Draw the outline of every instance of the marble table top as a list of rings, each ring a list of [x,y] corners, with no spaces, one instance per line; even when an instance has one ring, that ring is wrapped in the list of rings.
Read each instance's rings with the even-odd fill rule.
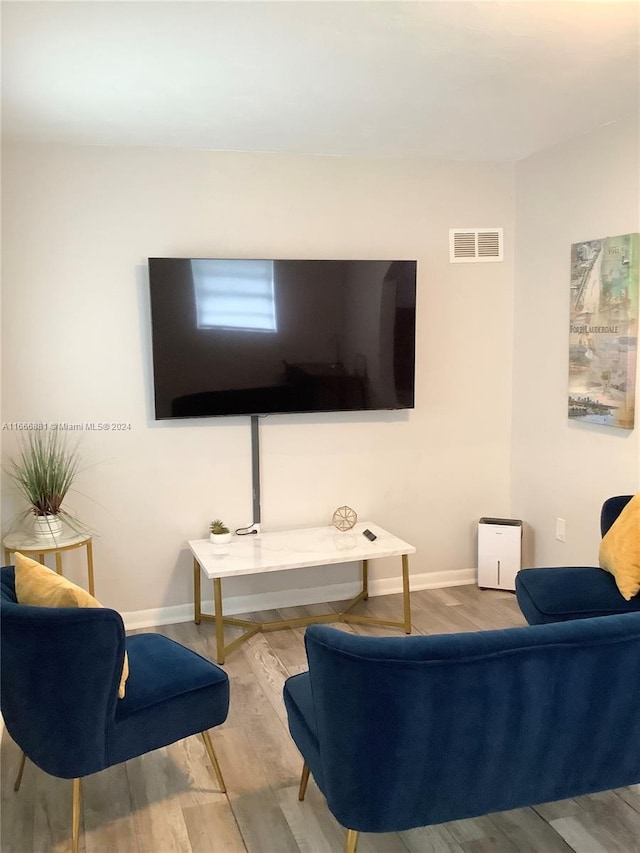
[[[331,526],[264,532],[239,536],[234,534],[230,543],[223,545],[214,545],[207,539],[189,540],[188,545],[208,579],[286,570],[305,567],[335,564],[415,553],[416,548],[371,522],[359,522],[350,531],[342,532]],[[378,537],[372,542],[363,535],[366,528]]]
[[[63,528],[63,532],[58,536],[43,539],[39,538],[32,531],[17,531],[6,535],[1,542],[6,550],[34,553],[41,553],[72,548],[83,544],[93,539],[90,533],[79,533],[71,529]]]

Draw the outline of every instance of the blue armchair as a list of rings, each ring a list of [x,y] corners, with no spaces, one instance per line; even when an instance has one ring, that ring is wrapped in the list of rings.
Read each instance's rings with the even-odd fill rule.
[[[19,789],[26,757],[50,775],[73,780],[72,849],[78,851],[82,777],[201,732],[214,771],[223,793],[226,789],[207,729],[225,722],[229,704],[229,682],[225,672],[196,653],[159,634],[139,634],[126,638],[121,615],[108,608],[55,608],[21,605],[16,599],[13,566],[0,569],[1,708],[7,730],[24,753],[14,788]],[[117,697],[125,650],[128,654],[130,671],[123,700]]]
[[[347,830],[346,853],[355,852],[359,832],[392,832],[491,813],[628,785],[640,782],[640,682],[634,675],[640,667],[640,613],[504,630],[405,638],[357,636],[319,624],[308,628],[305,636],[309,671],[286,680],[284,694],[290,732],[304,759],[299,798],[303,800],[310,772],[325,796],[329,810]]]
[[[640,595],[628,601],[623,598],[612,574],[598,567],[572,567],[547,567],[522,569],[516,576],[516,595],[519,606],[528,623],[532,625],[640,611]],[[632,494],[610,497],[602,504],[600,521],[601,535],[604,536],[632,497]]]

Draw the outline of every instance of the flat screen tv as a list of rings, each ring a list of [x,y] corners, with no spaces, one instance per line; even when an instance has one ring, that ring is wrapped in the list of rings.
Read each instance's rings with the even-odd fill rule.
[[[288,413],[405,409],[414,407],[416,272],[416,260],[295,260],[187,258],[149,258],[149,269],[155,405],[156,419]]]

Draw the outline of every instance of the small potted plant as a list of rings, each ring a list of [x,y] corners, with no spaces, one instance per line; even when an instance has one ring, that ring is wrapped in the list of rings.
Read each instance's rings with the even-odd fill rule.
[[[231,538],[231,534],[229,529],[222,520],[216,519],[210,523],[210,541],[214,544],[224,544],[230,542]]]
[[[78,472],[79,464],[77,445],[68,443],[66,434],[56,431],[37,430],[29,432],[24,440],[20,442],[18,455],[10,460],[7,470],[8,475],[29,507],[24,514],[33,516],[35,536],[43,541],[54,540],[61,535],[63,520],[78,533],[84,527],[61,506]]]

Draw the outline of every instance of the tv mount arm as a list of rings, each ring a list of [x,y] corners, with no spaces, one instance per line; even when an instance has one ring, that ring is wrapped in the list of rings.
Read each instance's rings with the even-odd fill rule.
[[[259,441],[259,422],[260,416],[252,414],[251,419],[252,482],[252,497],[253,519],[252,524],[246,527],[239,528],[235,531],[237,535],[247,535],[260,533],[261,512],[260,499],[260,464]]]
[[[260,489],[260,464],[259,441],[259,416],[252,414],[251,419],[252,466],[252,489],[253,511],[253,527],[258,526],[258,533],[261,520]]]

